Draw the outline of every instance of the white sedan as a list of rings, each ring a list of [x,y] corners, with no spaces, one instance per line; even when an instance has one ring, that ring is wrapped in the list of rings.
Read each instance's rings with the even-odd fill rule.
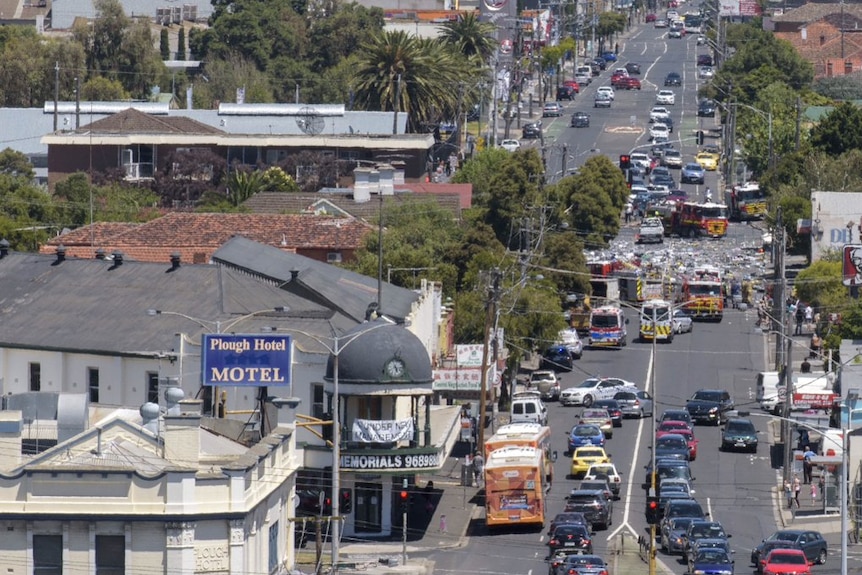
[[[562,391],[559,401],[562,406],[580,406],[589,407],[596,399],[611,399],[620,388],[625,387],[632,387],[636,384],[617,378],[589,378],[576,386],[568,388]]]
[[[609,86],[602,86],[597,89],[597,95],[602,94],[606,94],[609,98],[612,102],[615,98],[615,93],[613,88]]]
[[[675,105],[675,93],[670,90],[660,90],[657,95],[656,103],[662,105]]]
[[[663,138],[666,140],[670,137],[670,133],[667,125],[661,123],[651,124],[649,131],[650,139],[654,141],[659,138]]]
[[[519,150],[521,146],[519,141],[516,139],[505,139],[501,142],[500,147],[510,152],[513,152]]]
[[[660,106],[655,106],[650,110],[649,117],[649,122],[654,122],[660,118],[669,117],[670,113],[668,109],[664,107]]]
[[[703,66],[699,69],[698,74],[700,79],[711,79],[714,75],[714,71],[712,67],[708,66]]]

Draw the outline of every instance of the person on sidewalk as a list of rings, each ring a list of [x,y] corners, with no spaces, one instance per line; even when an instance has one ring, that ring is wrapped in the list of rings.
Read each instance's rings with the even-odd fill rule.
[[[816,454],[810,449],[810,446],[806,445],[804,450],[803,457],[803,479],[805,484],[809,484],[812,483],[812,472],[813,468],[812,459]]]
[[[816,331],[811,335],[810,345],[810,349],[809,358],[816,359],[820,357],[822,352],[822,339]]]
[[[798,509],[801,507],[799,499],[800,494],[801,490],[801,483],[797,474],[794,474],[793,479],[793,484],[794,500]]]
[[[800,366],[800,372],[803,374],[810,374],[811,372],[812,367],[810,362],[809,362],[808,358],[804,358]]]
[[[796,324],[795,335],[802,335],[802,329],[805,316],[804,313],[804,309],[797,302],[795,314]]]
[[[792,487],[790,481],[786,480],[785,479],[783,487],[787,503],[787,508],[792,510],[793,498]]]
[[[482,452],[477,451],[474,455],[473,460],[473,470],[475,481],[476,486],[481,489],[483,487],[484,473],[484,458],[481,453]]]
[[[816,505],[817,501],[817,486],[813,481],[810,485],[810,494],[812,505]]]

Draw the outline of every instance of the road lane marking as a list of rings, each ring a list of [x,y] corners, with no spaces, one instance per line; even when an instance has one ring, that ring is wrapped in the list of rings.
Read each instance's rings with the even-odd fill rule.
[[[715,521],[714,517],[713,516],[711,504],[711,498],[707,497],[707,512],[711,520]]]
[[[629,517],[632,498],[631,497],[635,479],[635,464],[637,460],[637,456],[640,451],[640,444],[644,429],[646,418],[640,418],[638,421],[638,430],[634,447],[634,451],[632,460],[633,466],[631,471],[628,476],[622,524],[607,536],[606,540],[609,541],[626,527],[634,537],[638,537],[638,533],[629,523]],[[646,377],[645,390],[651,393],[650,386],[652,375],[655,363],[655,356],[650,350],[650,358]],[[655,418],[656,400],[654,396],[651,418]]]

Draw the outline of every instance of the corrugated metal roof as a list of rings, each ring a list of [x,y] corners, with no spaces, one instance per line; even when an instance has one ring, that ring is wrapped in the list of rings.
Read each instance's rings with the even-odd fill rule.
[[[210,0],[183,0],[179,2],[171,0],[119,0],[124,10],[125,14],[131,17],[138,17],[143,16],[155,19],[157,8],[187,5],[196,5],[198,20],[205,20],[212,14],[213,8]],[[76,18],[94,19],[97,15],[92,0],[52,0],[51,23],[52,29],[66,30],[71,28]]]

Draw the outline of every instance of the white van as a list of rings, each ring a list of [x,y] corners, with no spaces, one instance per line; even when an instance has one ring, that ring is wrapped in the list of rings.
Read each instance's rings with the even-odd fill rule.
[[[793,390],[796,395],[800,395],[798,403],[794,397],[795,404],[791,407],[798,409],[808,409],[814,407],[830,406],[833,393],[834,375],[830,373],[818,375],[793,375]],[[778,372],[772,371],[758,373],[755,399],[763,410],[773,413],[780,411],[779,403],[784,402],[783,385],[779,385],[780,379]]]
[[[537,423],[544,426],[548,424],[548,415],[546,406],[542,400],[538,391],[528,391],[515,393],[511,402],[510,417],[510,423]]]

